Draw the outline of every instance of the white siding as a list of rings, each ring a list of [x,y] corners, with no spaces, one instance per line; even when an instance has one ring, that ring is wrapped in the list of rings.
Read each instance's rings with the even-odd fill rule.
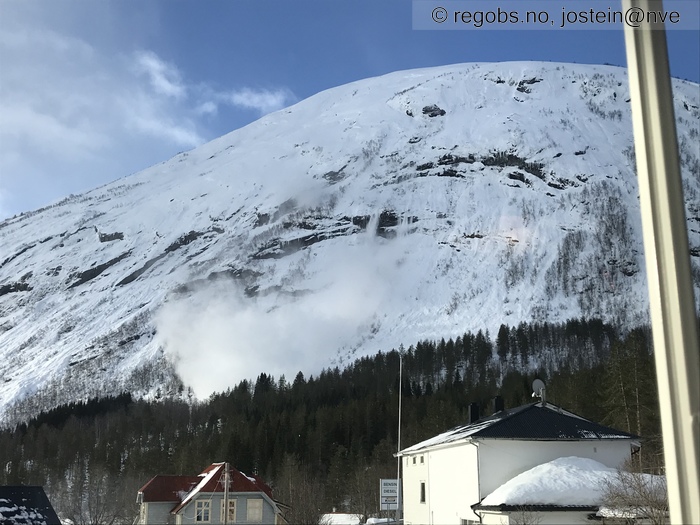
[[[403,464],[403,474],[402,483],[403,491],[402,495],[404,514],[404,520],[407,525],[422,524],[427,524],[429,515],[428,503],[430,495],[429,490],[429,478],[428,471],[427,454],[419,454],[414,456],[410,456],[402,458]],[[420,482],[424,482],[426,486],[426,503],[420,503]],[[419,463],[422,455],[424,459],[424,463]],[[416,463],[412,463],[415,457]]]
[[[461,444],[404,458],[403,473],[404,519],[407,525],[422,524],[459,524],[461,519],[469,519],[478,520],[478,516],[473,513],[470,506],[478,502],[477,457],[477,450],[475,446],[467,444]],[[426,483],[426,503],[420,503],[420,482]],[[424,463],[419,462],[422,455]],[[417,459],[413,465],[413,457]]]
[[[566,512],[542,512],[522,513],[514,512],[510,513],[506,512],[499,512],[483,511],[483,525],[519,525],[525,523],[536,523],[540,525],[589,525],[592,523],[588,518],[589,512],[574,511]]]

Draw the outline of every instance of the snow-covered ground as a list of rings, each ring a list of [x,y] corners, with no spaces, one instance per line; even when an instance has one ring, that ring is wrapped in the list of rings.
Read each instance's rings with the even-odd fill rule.
[[[314,374],[332,361],[473,330],[488,329],[494,336],[500,324],[597,316],[627,326],[647,320],[647,299],[625,70],[616,67],[518,62],[498,64],[467,64],[400,72],[331,89],[151,168],[49,207],[0,222],[0,414],[16,401],[42,394],[36,408],[125,389],[148,394],[167,384],[166,362],[175,362],[178,373],[202,397],[264,372],[293,377],[298,370]],[[697,84],[673,81],[692,249],[700,255],[700,151],[700,103]],[[695,272],[700,275],[698,256],[693,257]]]
[[[359,525],[362,521],[362,517],[356,514],[342,513],[328,513],[323,515],[319,521],[320,525]]]

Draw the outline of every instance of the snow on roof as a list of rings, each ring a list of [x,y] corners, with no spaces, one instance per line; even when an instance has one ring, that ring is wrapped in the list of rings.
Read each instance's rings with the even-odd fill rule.
[[[502,485],[480,502],[479,507],[506,505],[598,506],[602,504],[603,492],[607,480],[615,479],[616,471],[595,460],[573,456],[560,458],[537,466],[516,476]]]
[[[401,456],[417,452],[434,446],[452,443],[469,438],[517,439],[536,440],[566,440],[635,439],[637,436],[600,425],[549,403],[544,406],[538,402],[500,411],[489,417],[470,424],[461,425],[400,451],[397,455]]]
[[[171,512],[176,513],[180,511],[198,494],[202,493],[223,492],[224,488],[223,480],[225,463],[213,463],[206,468],[202,473],[195,477],[182,477],[186,480],[194,479],[186,493],[179,495],[178,500],[182,500]],[[232,493],[247,493],[259,492],[268,496],[270,500],[274,502],[272,491],[270,487],[260,478],[257,475],[249,476],[242,473],[233,467],[229,467],[229,488]],[[141,490],[144,494],[144,501],[154,501],[154,499],[147,499],[146,488],[150,488],[148,484]]]
[[[162,475],[156,475],[137,491],[142,494],[142,502],[172,502],[181,501],[200,480],[200,476]]]
[[[195,488],[190,491],[190,492],[174,510],[174,512],[186,506],[193,497],[197,495],[212,478],[224,467],[225,463],[214,463],[199,475],[202,479]]]
[[[407,448],[399,452],[398,455],[403,455],[418,451],[435,445],[448,443],[467,438],[476,433],[480,430],[497,422],[499,419],[490,419],[479,421],[473,424],[459,426]]]
[[[60,525],[59,520],[44,491],[41,486],[1,486],[0,491],[0,523],[7,523],[19,525]]]
[[[633,519],[635,519],[639,514],[633,509],[615,509],[607,507],[601,507],[595,515],[605,518]]]

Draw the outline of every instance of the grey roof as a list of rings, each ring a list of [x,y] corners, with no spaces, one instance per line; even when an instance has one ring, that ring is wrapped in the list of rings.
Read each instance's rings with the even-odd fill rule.
[[[60,525],[59,519],[41,486],[0,486],[0,522],[15,525]]]
[[[545,504],[525,505],[510,505],[506,504],[498,505],[482,505],[478,503],[471,506],[473,510],[494,511],[508,512],[509,511],[522,511],[553,512],[570,511],[597,512],[600,507],[596,505],[549,505]]]
[[[461,425],[429,439],[402,450],[397,455],[407,455],[433,447],[471,438],[515,439],[528,440],[596,440],[639,439],[638,436],[598,424],[548,403],[544,407],[540,402],[500,411],[488,417],[471,424]]]

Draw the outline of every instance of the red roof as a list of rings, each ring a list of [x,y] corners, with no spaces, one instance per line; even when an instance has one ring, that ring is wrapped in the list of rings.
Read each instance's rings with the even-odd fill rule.
[[[143,494],[143,502],[180,502],[184,495],[193,489],[201,479],[199,476],[183,476],[157,475],[138,490]]]
[[[256,475],[248,476],[233,467],[229,467],[229,477],[230,481],[229,488],[229,492],[264,492],[272,499],[272,489]],[[204,470],[199,476],[200,479],[215,470],[220,470],[220,474],[215,474],[200,490],[200,492],[224,492],[224,474],[223,469],[224,463],[213,463]]]
[[[143,495],[143,502],[175,502],[176,506],[172,512],[178,512],[197,493],[224,492],[224,463],[213,463],[197,476],[169,476],[159,475],[154,477],[139,490]],[[229,493],[244,492],[263,492],[271,499],[273,498],[271,488],[257,476],[248,476],[230,466],[230,475]]]

